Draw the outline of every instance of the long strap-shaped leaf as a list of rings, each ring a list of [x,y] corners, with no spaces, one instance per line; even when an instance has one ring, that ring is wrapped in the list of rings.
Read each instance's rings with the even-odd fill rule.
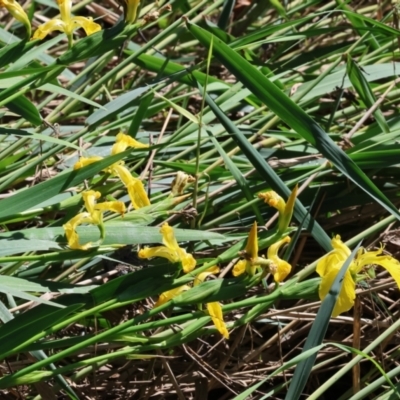
[[[336,168],[363,190],[392,214],[400,220],[400,214],[394,206],[359,167],[347,156],[315,121],[256,68],[227,45],[217,38],[213,36],[213,53],[229,71],[233,74],[280,118],[306,140],[312,144],[320,153],[334,164]],[[188,29],[199,42],[208,47],[210,46],[212,35],[205,30],[187,21]]]
[[[242,133],[223,112],[208,94],[205,93],[206,101],[218,119],[224,127],[232,136],[242,151],[258,172],[275,191],[285,197],[289,197],[290,193],[289,189],[272,168],[263,158]],[[305,207],[296,199],[294,215],[299,222],[303,223],[305,228],[309,230],[317,242],[327,251],[332,250],[330,238],[323,229],[309,214]],[[203,93],[203,91],[199,83],[200,92]]]

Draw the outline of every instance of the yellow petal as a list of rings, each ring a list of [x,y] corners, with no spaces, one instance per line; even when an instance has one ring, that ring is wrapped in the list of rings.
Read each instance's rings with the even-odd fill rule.
[[[168,259],[170,262],[175,263],[180,261],[180,259],[176,251],[170,249],[165,246],[157,246],[155,247],[148,247],[141,249],[138,253],[139,258],[147,258],[160,257]]]
[[[113,164],[110,169],[113,174],[118,176],[126,187],[131,183],[133,178],[130,172],[127,168],[122,165],[117,164]]]
[[[57,3],[59,7],[60,11],[61,19],[66,22],[68,22],[71,16],[71,10],[72,4],[71,0],[57,0]]]
[[[277,209],[280,213],[284,213],[286,204],[282,197],[277,194],[277,193],[273,191],[270,191],[266,192],[257,194],[259,198],[264,200],[264,202],[268,204],[268,205]]]
[[[109,211],[121,214],[122,215],[126,212],[126,208],[124,203],[120,201],[111,201],[109,202],[104,202],[96,204],[95,207],[96,210],[105,211]]]
[[[335,317],[340,314],[349,310],[353,307],[356,295],[355,290],[355,283],[353,279],[349,270],[347,270],[344,277],[341,290],[336,303],[333,311],[332,316]],[[342,266],[332,267],[326,275],[322,277],[319,292],[320,299],[322,300],[326,297],[341,267]]]
[[[156,302],[154,306],[155,308],[167,302],[173,298],[190,289],[189,285],[184,285],[170,290],[161,294],[159,297],[158,301]]]
[[[136,140],[130,136],[120,132],[116,137],[116,141],[111,150],[111,154],[114,155],[124,151],[129,147],[136,148],[148,148],[148,145],[142,143]]]
[[[340,236],[338,235],[332,239],[331,243],[332,243],[333,250],[329,253],[320,259],[318,263],[316,268],[316,272],[321,276],[323,276],[327,274],[332,266],[340,269],[343,264],[350,255],[351,253],[350,249],[342,242]],[[351,272],[353,262],[349,269]]]
[[[291,265],[285,261],[279,258],[278,253],[281,246],[285,244],[290,242],[290,237],[286,235],[286,237],[270,246],[267,253],[267,258],[273,262],[273,265],[269,266],[276,282],[282,282],[287,276],[291,270]]]
[[[126,4],[125,11],[125,20],[126,22],[131,24],[135,22],[137,13],[137,10],[140,3],[140,0],[125,0]]]
[[[27,15],[21,6],[17,1],[13,0],[0,0],[0,5],[1,7],[5,7],[12,16],[26,27],[28,35],[29,38],[31,34],[31,25],[29,19]]]
[[[227,339],[229,339],[229,333],[226,327],[225,323],[223,319],[223,315],[221,306],[219,302],[213,302],[207,304],[207,309],[210,316],[217,330]]]
[[[232,273],[235,277],[240,275],[244,273],[246,270],[246,266],[248,262],[245,260],[241,260],[237,262],[233,268]]]
[[[79,237],[76,231],[77,226],[83,223],[93,223],[89,213],[84,212],[77,215],[70,220],[65,224],[63,225],[68,243],[69,247],[72,249],[86,250],[90,248],[91,244],[90,242],[84,245],[79,245]]]
[[[279,214],[279,220],[278,227],[280,232],[285,232],[288,227],[291,221],[294,209],[296,199],[297,195],[298,186],[296,183],[296,185],[292,191],[285,206],[284,212]]]
[[[362,268],[367,265],[372,265],[374,264],[379,265],[387,270],[395,281],[398,287],[400,288],[400,262],[394,258],[390,256],[386,255],[381,255],[384,249],[382,248],[376,251],[368,251],[363,254],[359,257],[358,257],[356,261],[357,265],[357,272],[361,271]]]
[[[169,225],[166,221],[162,226],[160,230],[160,232],[162,235],[162,240],[165,246],[171,249],[176,251],[179,250],[179,246],[177,242],[175,237],[173,228],[169,226]]]
[[[33,36],[32,39],[44,39],[50,32],[55,31],[65,32],[66,27],[65,23],[62,20],[55,18],[39,26],[37,30],[35,31]]]
[[[182,264],[183,272],[187,273],[191,272],[195,267],[196,265],[196,261],[193,256],[189,253],[187,253],[184,249],[180,248],[178,252],[180,260]]]
[[[83,192],[82,195],[85,205],[87,211],[92,215],[95,210],[96,200],[100,198],[101,197],[101,193],[97,191],[92,190],[88,190],[90,191]]]
[[[193,256],[185,251],[184,249],[180,248],[175,238],[173,230],[168,224],[169,223],[164,223],[160,229],[160,233],[162,234],[164,246],[145,248],[139,251],[139,257],[141,258],[162,257],[167,259],[172,262],[181,262],[184,272],[187,273],[193,270],[196,265],[196,261]]]
[[[256,220],[253,224],[249,234],[249,236],[245,250],[246,252],[246,256],[248,256],[251,258],[256,258],[258,255],[258,249],[257,228],[257,224]]]
[[[102,160],[103,158],[99,156],[93,156],[86,158],[87,157],[82,157],[74,164],[73,169],[76,170],[91,164],[98,161]]]
[[[73,32],[72,31],[78,28],[83,28],[85,32],[88,36],[92,34],[101,30],[102,29],[100,25],[94,22],[92,18],[90,17],[82,17],[78,16],[76,17],[72,17],[71,20],[72,28],[71,33]]]
[[[209,275],[219,273],[220,270],[218,266],[212,266],[205,271],[197,275],[194,280],[193,286],[196,286],[204,281]]]
[[[339,252],[340,252],[340,257],[343,258],[343,262],[344,261],[350,256],[351,252],[351,251],[341,240],[341,239],[340,235],[336,235],[335,238],[332,239],[331,244],[332,242],[332,247]]]
[[[126,187],[128,191],[129,196],[133,206],[135,209],[139,209],[150,205],[151,204],[144,187],[143,183],[139,179],[135,178],[132,177],[131,181],[129,183]]]

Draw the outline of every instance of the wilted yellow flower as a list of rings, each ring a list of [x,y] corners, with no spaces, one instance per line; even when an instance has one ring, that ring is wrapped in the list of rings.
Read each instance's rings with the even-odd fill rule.
[[[27,31],[27,36],[30,37],[31,35],[31,25],[29,19],[27,15],[21,6],[17,1],[13,0],[0,0],[0,7],[5,7],[12,16],[18,21],[24,25]]]
[[[83,28],[88,36],[102,29],[101,26],[93,21],[92,17],[73,17],[71,14],[71,7],[72,3],[71,0],[57,0],[60,11],[60,18],[54,18],[38,27],[33,36],[33,39],[44,39],[51,31],[57,31],[64,32],[68,38],[69,46],[72,46],[72,36],[75,29]]]
[[[257,222],[255,221],[250,231],[249,236],[246,247],[243,253],[244,260],[238,261],[235,265],[232,272],[234,276],[238,276],[246,272],[250,275],[253,276],[255,273],[257,265],[254,261],[258,259],[258,249],[257,226]]]
[[[273,191],[269,191],[264,193],[259,193],[258,196],[259,198],[264,200],[264,202],[277,209],[279,213],[278,230],[279,232],[284,233],[288,227],[290,223],[293,213],[298,188],[297,184],[292,191],[288,199],[287,204],[283,199],[283,198]]]
[[[160,257],[165,258],[174,263],[181,262],[182,266],[184,272],[187,273],[193,270],[196,265],[196,261],[193,256],[185,251],[184,249],[180,248],[177,242],[172,228],[167,224],[169,223],[164,223],[159,231],[162,235],[162,239],[164,246],[150,247],[139,250],[138,256],[141,258],[147,258]]]
[[[345,274],[340,292],[332,314],[333,317],[351,309],[354,304],[356,295],[355,291],[357,279],[357,274],[359,274],[365,266],[377,264],[381,266],[387,270],[400,288],[400,265],[399,261],[388,255],[382,255],[383,250],[382,248],[376,251],[367,251],[361,247],[356,256],[351,263]],[[321,282],[319,290],[319,294],[321,301],[325,298],[329,291],[337,275],[344,263],[351,253],[350,249],[342,242],[338,234],[332,241],[333,250],[321,259],[318,263],[316,269],[317,273],[321,276]]]
[[[124,151],[129,147],[136,148],[148,148],[149,146],[138,141],[130,136],[120,132],[116,137],[116,141],[111,150],[111,154],[114,155],[120,153]]]
[[[89,157],[80,157],[78,161],[74,164],[73,169],[76,170],[82,168],[95,162],[99,161],[103,159],[103,157],[97,156],[93,156]]]
[[[115,201],[99,203],[96,203],[97,199],[101,196],[100,192],[90,190],[82,194],[87,212],[80,213],[63,225],[66,235],[69,247],[72,249],[77,249],[86,250],[92,246],[90,242],[84,245],[79,245],[79,237],[76,231],[76,227],[84,223],[98,225],[101,233],[101,239],[104,239],[103,212],[108,211],[119,213],[123,215],[126,211],[125,204],[120,201]]]
[[[291,270],[291,265],[287,262],[279,258],[278,253],[281,246],[285,244],[290,242],[291,238],[288,236],[279,241],[271,245],[268,249],[267,254],[267,258],[272,261],[269,267],[270,271],[274,278],[275,282],[282,282],[287,276]]]
[[[186,185],[195,181],[195,178],[181,171],[178,171],[176,175],[176,176],[172,182],[171,187],[171,192],[172,196],[181,195],[182,195]]]

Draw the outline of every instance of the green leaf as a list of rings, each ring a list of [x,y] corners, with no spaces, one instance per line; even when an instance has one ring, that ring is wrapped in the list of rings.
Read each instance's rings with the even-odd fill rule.
[[[47,312],[43,312],[43,308],[39,307],[34,308],[25,313],[17,315],[14,319],[0,326],[0,357],[2,359],[8,355],[18,351],[19,347],[27,345],[35,340],[35,335],[41,332],[63,320],[68,316],[75,312],[83,306],[80,304],[76,304],[62,309],[48,308]],[[0,386],[4,388],[4,381],[0,378]]]
[[[351,82],[354,88],[357,92],[367,108],[371,108],[376,102],[375,96],[369,85],[362,72],[358,66],[353,60],[350,55],[347,55],[347,72]],[[384,133],[390,133],[390,129],[380,109],[376,108],[373,114],[375,117],[377,122],[381,128]]]
[[[225,0],[223,6],[221,14],[218,21],[218,27],[223,30],[225,30],[228,24],[234,7],[236,2],[236,0]]]
[[[32,102],[28,100],[25,96],[22,95],[7,103],[6,107],[11,111],[20,116],[28,121],[33,125],[38,126],[42,124],[42,120],[41,116],[39,112]]]
[[[125,110],[132,105],[132,103],[136,101],[149,91],[151,87],[156,84],[140,87],[128,92],[123,94],[115,99],[106,104],[101,110],[98,110],[92,114],[87,118],[86,123],[90,126],[94,126],[112,118],[120,112]]]
[[[65,230],[61,227],[39,228],[0,233],[0,242],[1,246],[0,255],[7,252],[12,251],[7,249],[15,240],[17,249],[23,252],[23,242],[28,246],[26,251],[30,250],[29,241],[35,241],[37,246],[41,246],[40,250],[50,249],[57,250],[60,244],[67,244],[65,237],[64,239]],[[141,244],[162,243],[162,238],[159,227],[149,227],[127,222],[111,221],[105,224],[106,235],[102,245],[121,244],[125,245],[134,244]],[[218,233],[197,230],[179,229],[174,229],[175,236],[178,242],[209,240],[227,241],[232,239]],[[76,228],[82,243],[93,242],[99,240],[99,230],[97,226],[89,225]],[[8,254],[16,254],[14,252]],[[4,239],[5,243],[1,242]],[[81,254],[86,254],[82,251]]]
[[[30,137],[37,140],[45,142],[53,143],[54,144],[61,145],[67,148],[72,148],[79,151],[82,151],[82,148],[74,144],[64,140],[54,137],[37,133],[24,131],[25,130],[2,128],[0,126],[0,134],[11,135],[26,137]],[[7,106],[11,105],[9,103]]]

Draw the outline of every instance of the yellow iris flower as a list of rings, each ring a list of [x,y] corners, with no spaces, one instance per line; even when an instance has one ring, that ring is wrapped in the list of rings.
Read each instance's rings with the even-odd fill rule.
[[[148,206],[151,204],[144,187],[143,183],[140,179],[133,177],[129,170],[123,165],[123,162],[119,162],[108,167],[105,171],[111,174],[119,177],[127,189],[131,201],[134,208],[137,209]],[[148,146],[135,140],[131,137],[121,132],[116,137],[116,141],[111,150],[111,154],[114,155],[124,151],[129,147],[136,148],[147,148]],[[92,156],[90,157],[81,157],[74,165],[73,169],[76,170],[103,159],[101,156]]]
[[[250,231],[249,236],[246,247],[243,253],[245,259],[238,261],[234,267],[232,272],[234,276],[239,276],[245,272],[252,276],[255,274],[256,269],[258,265],[254,262],[258,259],[258,249],[257,226],[257,222],[254,223]]]
[[[92,219],[87,211],[82,213],[78,214],[70,220],[65,224],[63,226],[68,243],[68,246],[72,249],[87,250],[91,247],[92,243],[90,242],[83,245],[79,244],[79,237],[75,229],[80,225],[85,223],[92,224]]]
[[[283,244],[290,243],[291,239],[288,235],[281,240],[271,245],[268,249],[267,254],[267,258],[272,262],[269,267],[270,271],[274,278],[275,282],[281,282],[287,277],[291,270],[291,265],[286,261],[279,258],[278,253]]]
[[[29,19],[27,15],[21,6],[17,1],[13,0],[0,0],[0,7],[5,7],[10,14],[18,21],[24,25],[27,31],[27,36],[30,37],[31,35],[31,25]]]
[[[286,203],[283,198],[273,191],[270,191],[258,194],[259,198],[264,200],[264,202],[277,209],[279,213],[278,230],[279,232],[284,233],[288,227],[290,223],[293,213],[297,192],[297,184],[292,191]]]
[[[88,36],[102,29],[101,26],[93,21],[92,17],[78,17],[80,16],[73,17],[71,14],[71,8],[72,4],[71,0],[57,0],[60,11],[60,18],[54,18],[38,27],[33,36],[33,39],[44,39],[51,31],[58,31],[63,32],[67,35],[70,48],[72,45],[72,36],[75,29],[83,28]]]
[[[144,187],[143,182],[139,179],[132,176],[130,172],[127,168],[120,164],[113,164],[109,169],[112,174],[118,176],[121,180],[127,189],[131,201],[134,208],[137,209],[147,206],[151,204]]]
[[[210,316],[217,330],[227,339],[229,339],[229,333],[223,318],[223,315],[221,306],[219,302],[210,302],[212,303],[207,303],[207,309]]]
[[[121,132],[119,133],[118,133],[116,137],[116,141],[111,150],[111,155],[114,155],[120,153],[124,151],[129,147],[136,148],[148,148],[149,146],[138,141],[130,136]]]
[[[363,248],[361,248],[351,263],[345,274],[340,292],[332,314],[333,317],[351,309],[354,305],[356,294],[355,290],[356,286],[357,276],[365,266],[374,264],[379,265],[386,269],[396,282],[400,288],[400,265],[399,261],[388,255],[382,255],[383,249],[372,251],[367,251]],[[338,234],[332,241],[333,250],[321,259],[317,264],[316,271],[321,277],[321,283],[319,289],[319,294],[321,301],[325,298],[329,291],[337,275],[344,263],[351,253],[350,249],[342,242]]]
[[[207,310],[216,328],[221,334],[223,336],[227,339],[229,339],[229,333],[223,318],[222,308],[219,302],[212,302],[206,304]],[[201,273],[196,276],[193,286],[196,286],[203,282],[209,275],[219,273],[219,266],[214,266]]]
[[[250,232],[245,250],[240,254],[243,255],[244,259],[237,262],[234,267],[232,272],[234,276],[239,276],[245,272],[251,276],[255,274],[257,267],[262,266],[268,267],[269,270],[272,274],[276,282],[282,282],[291,271],[291,267],[289,263],[279,258],[278,253],[282,245],[290,242],[290,237],[286,236],[281,240],[273,244],[268,248],[267,255],[267,259],[258,256],[257,222],[254,222]]]
[[[79,214],[74,217],[63,226],[69,246],[72,249],[88,250],[92,244],[91,242],[81,245],[79,242],[79,237],[75,229],[80,225],[85,223],[89,224],[98,225],[101,232],[101,239],[104,239],[103,220],[103,212],[109,211],[121,214],[122,216],[126,211],[125,204],[119,201],[115,201],[99,203],[95,203],[101,196],[100,192],[92,190],[82,193],[82,195],[85,205],[87,211]]]
[[[162,239],[164,246],[150,247],[139,250],[138,256],[141,258],[145,258],[162,257],[167,259],[173,263],[181,262],[182,266],[184,272],[187,273],[193,270],[196,265],[196,261],[193,256],[185,251],[184,249],[180,248],[177,242],[172,228],[167,224],[169,223],[164,223],[159,231],[162,235]]]

